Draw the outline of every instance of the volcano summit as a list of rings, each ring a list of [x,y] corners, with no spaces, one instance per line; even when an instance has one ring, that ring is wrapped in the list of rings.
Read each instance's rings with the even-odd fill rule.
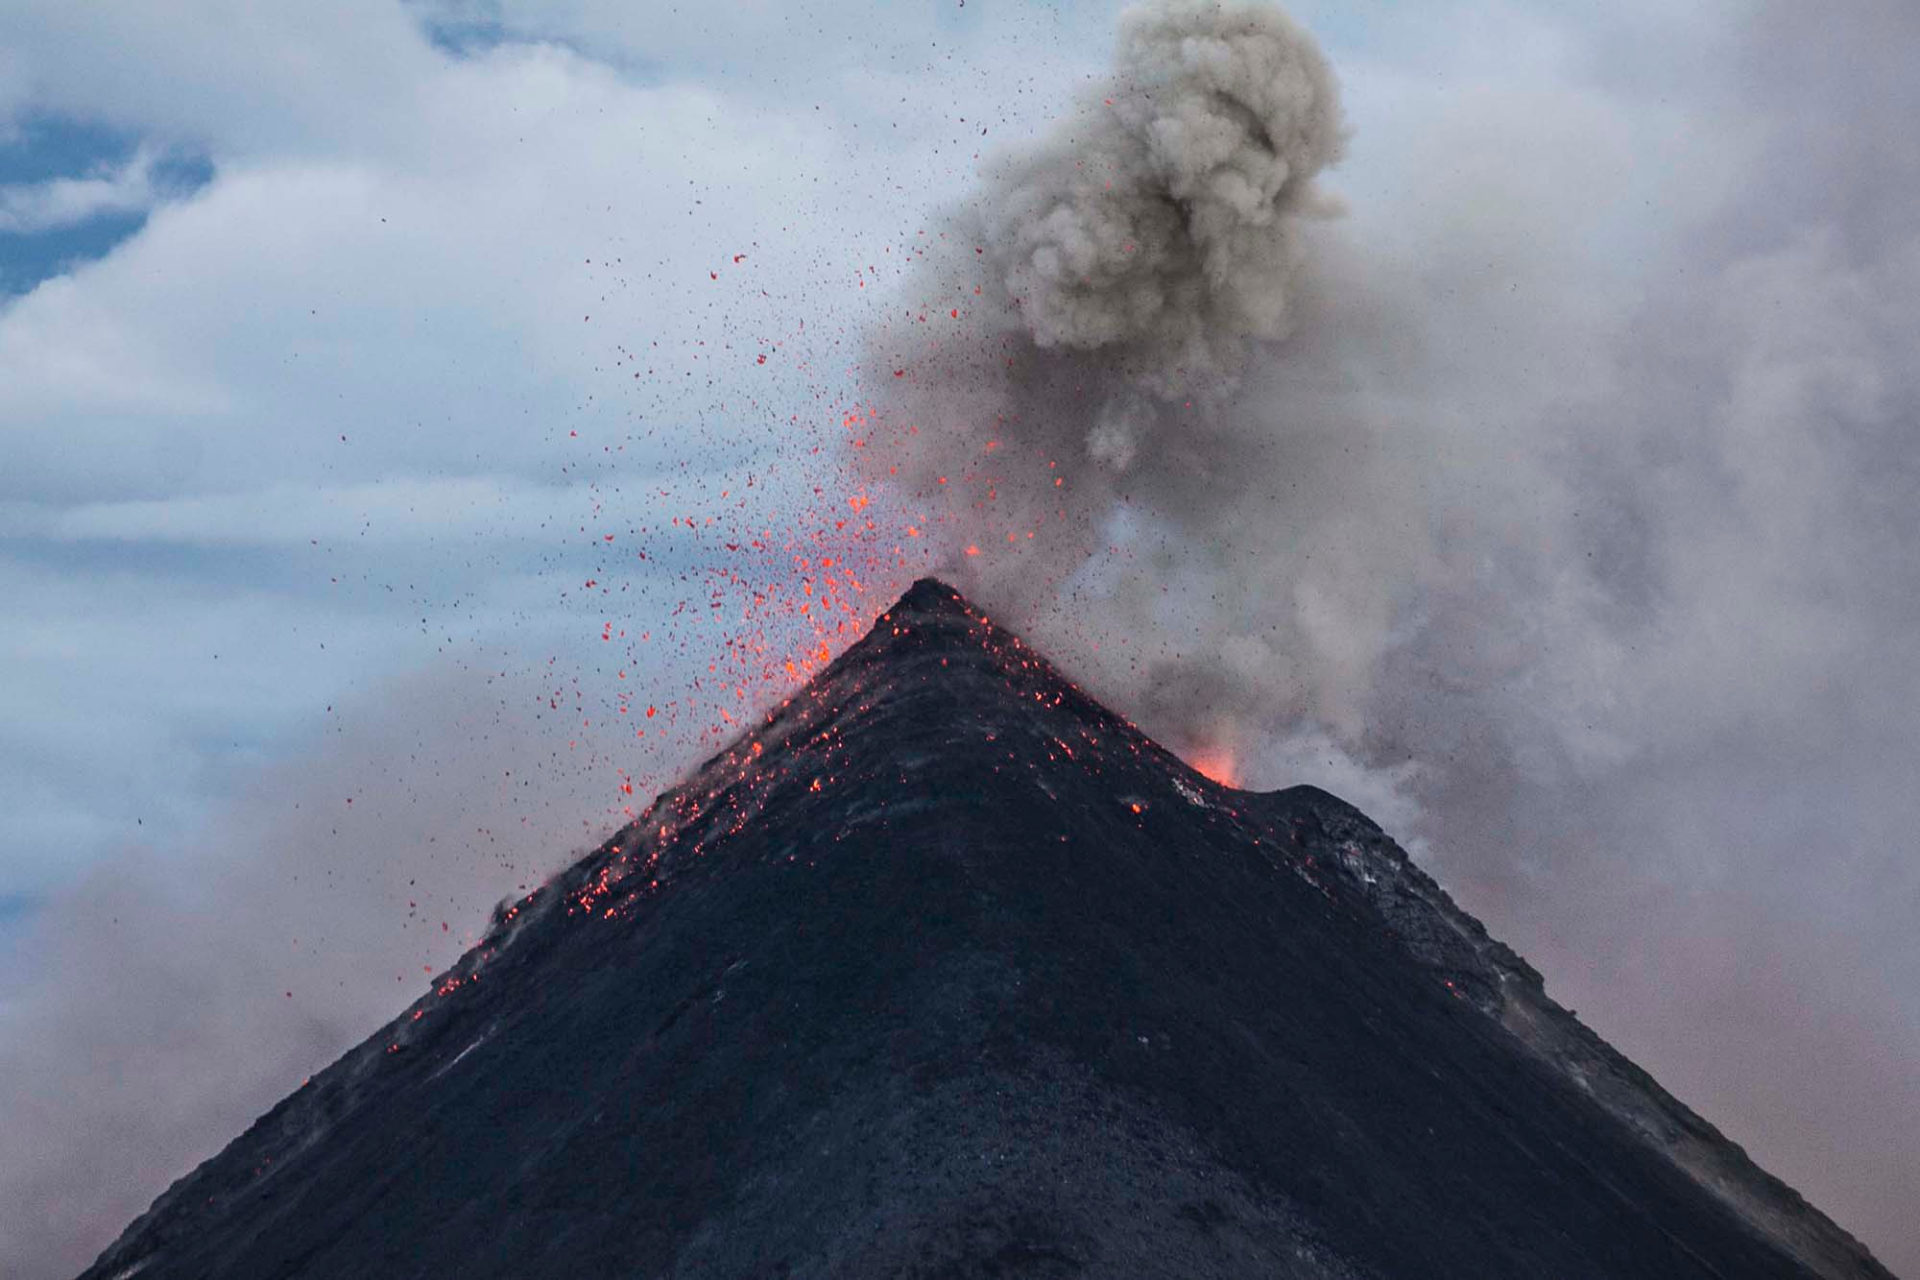
[[[1257,795],[1217,786],[1081,693],[1035,653],[938,582],[922,581],[822,675],[611,840],[529,897],[501,905],[487,938],[398,1019],[303,1087],[159,1199],[85,1274],[98,1280],[175,1277],[1139,1276],[1386,1277],[1887,1277],[1864,1249],[1545,996],[1539,976],[1463,912],[1366,817],[1313,787]]]

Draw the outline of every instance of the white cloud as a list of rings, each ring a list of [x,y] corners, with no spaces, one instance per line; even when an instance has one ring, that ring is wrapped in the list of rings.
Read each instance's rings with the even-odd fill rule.
[[[63,178],[0,185],[0,234],[31,234],[73,226],[106,214],[144,212],[159,198],[153,171],[158,154],[145,148],[124,163],[103,173],[81,178]]]
[[[162,0],[23,0],[9,7],[8,35],[19,100],[47,113],[77,116],[193,144],[226,156],[357,149],[377,139],[384,124],[407,116],[414,88],[443,60],[399,6],[382,0],[347,0],[322,7],[281,0],[242,5]]]
[[[567,508],[582,506],[577,494],[571,503],[519,484],[486,477],[430,477],[340,486],[279,483],[243,492],[120,502],[95,502],[53,507],[0,506],[0,536],[41,537],[62,541],[96,540],[223,544],[303,544],[315,539],[370,538],[377,544],[416,541],[427,535],[450,537],[524,537]]]

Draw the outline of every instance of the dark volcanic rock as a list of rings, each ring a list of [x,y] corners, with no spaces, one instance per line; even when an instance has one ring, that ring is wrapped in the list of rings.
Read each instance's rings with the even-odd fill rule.
[[[528,899],[503,906],[487,939],[399,1019],[285,1101],[159,1200],[86,1274],[90,1277],[587,1277],[746,1276],[1775,1277],[1887,1275],[1863,1249],[1546,998],[1535,973],[1464,914],[1362,814],[1311,787],[1260,795],[1218,788],[1087,698],[941,584],[923,581],[822,677],[603,847]]]

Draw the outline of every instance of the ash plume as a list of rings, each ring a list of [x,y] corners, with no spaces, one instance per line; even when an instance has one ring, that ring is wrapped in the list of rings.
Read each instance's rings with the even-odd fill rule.
[[[1319,230],[1340,208],[1316,181],[1342,154],[1347,137],[1334,75],[1312,36],[1272,4],[1173,0],[1132,8],[1121,18],[1114,69],[1044,138],[992,161],[977,199],[948,215],[898,310],[870,335],[866,373],[876,398],[873,440],[863,456],[874,482],[898,486],[949,550],[948,571],[1039,626],[1063,589],[1092,570],[1100,545],[1126,539],[1145,570],[1099,592],[1115,624],[1148,640],[1103,681],[1161,731],[1183,742],[1236,736],[1251,692],[1265,720],[1310,714],[1351,722],[1340,701],[1355,675],[1339,655],[1357,617],[1378,629],[1385,602],[1353,595],[1355,541],[1342,538],[1340,554],[1269,601],[1244,572],[1249,561],[1270,581],[1275,551],[1313,511],[1314,499],[1294,491],[1320,467],[1319,454],[1348,451],[1368,425],[1327,400],[1340,372],[1317,356],[1291,372],[1274,367],[1283,341],[1324,356],[1308,329],[1338,326],[1339,293]],[[1291,407],[1283,422],[1258,411],[1278,378]],[[1192,619],[1193,590],[1205,589],[1205,628]],[[1309,670],[1292,664],[1302,649],[1322,651]]]
[[[1132,11],[1124,18],[1112,81],[1086,95],[1076,115],[1030,151],[1007,156],[977,212],[988,308],[1010,312],[1035,348],[1118,356],[1141,383],[1171,392],[1188,373],[1216,375],[1238,368],[1247,340],[1280,338],[1290,325],[1289,298],[1301,255],[1297,223],[1322,206],[1313,179],[1339,156],[1343,143],[1337,94],[1329,67],[1313,40],[1280,10],[1264,5],[1178,1]]]

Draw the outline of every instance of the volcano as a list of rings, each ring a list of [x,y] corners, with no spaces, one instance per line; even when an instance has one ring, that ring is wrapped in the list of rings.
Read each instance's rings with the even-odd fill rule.
[[[84,1275],[108,1278],[852,1276],[1505,1277],[1887,1277],[1862,1247],[1547,997],[1538,975],[1465,913],[1361,812],[1310,786],[1257,795],[1214,784],[1100,705],[945,585],[925,580],[808,686],[602,846],[530,896],[500,905],[484,940],[396,1020],[313,1079],[159,1198]]]

